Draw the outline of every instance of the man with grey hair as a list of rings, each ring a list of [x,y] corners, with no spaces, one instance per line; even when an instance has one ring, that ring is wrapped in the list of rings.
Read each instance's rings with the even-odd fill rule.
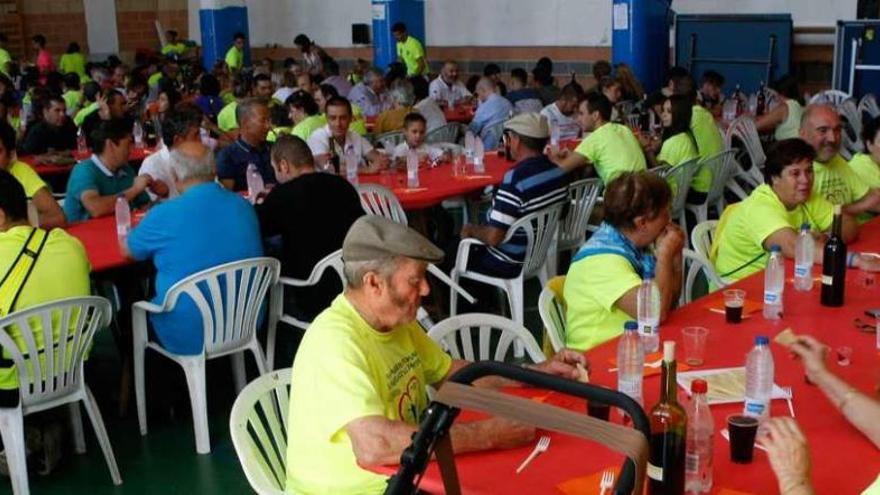
[[[479,101],[479,105],[472,121],[469,125],[469,130],[481,138],[486,150],[496,149],[501,137],[501,131],[499,124],[503,123],[513,113],[513,106],[507,99],[497,94],[496,85],[493,80],[485,76],[480,78],[475,90]]]
[[[365,116],[370,117],[375,117],[388,108],[390,104],[388,100],[383,74],[378,69],[372,68],[365,73],[362,81],[353,87],[349,93],[348,98],[351,102],[361,108]]]
[[[813,163],[813,193],[825,198],[834,204],[841,204],[845,213],[857,216],[866,213],[880,213],[880,190],[870,188],[865,182],[860,180],[844,158],[839,154],[842,128],[840,118],[835,108],[825,104],[807,105],[801,120],[800,137],[814,148],[817,157]]]
[[[438,77],[430,83],[429,90],[429,96],[441,105],[455,104],[472,97],[471,93],[459,79],[459,66],[455,61],[447,60],[444,64]]]
[[[236,141],[219,152],[217,159],[217,176],[225,188],[235,191],[241,191],[247,189],[247,171],[249,164],[254,164],[261,175],[265,184],[272,184],[276,182],[271,166],[266,138],[271,126],[268,107],[266,101],[262,99],[251,98],[244,100],[237,105],[236,116],[239,126],[239,136]]]
[[[376,120],[373,132],[378,135],[388,132],[401,130],[403,127],[404,119],[412,110],[414,101],[413,88],[411,84],[406,80],[402,80],[395,83],[389,92],[390,98],[390,108],[379,115]]]
[[[422,298],[430,293],[426,273],[427,264],[441,261],[444,252],[409,227],[378,216],[367,215],[357,220],[344,238],[342,253],[348,287],[313,321],[300,346],[293,365],[289,416],[286,489],[298,493],[383,493],[388,479],[363,467],[397,463],[404,448],[409,445],[428,404],[427,386],[438,388],[453,374],[469,362],[450,358],[414,319]],[[450,430],[455,453],[520,446],[533,441],[535,428],[497,417],[485,420],[456,424]],[[576,365],[587,366],[584,355],[564,349],[551,360],[533,366],[538,370],[570,378],[578,377]],[[514,383],[497,378],[479,382],[479,386],[497,387]]]
[[[226,190],[214,181],[214,160],[211,150],[199,142],[187,142],[180,143],[171,153],[171,174],[180,196],[173,200],[156,205],[131,232],[123,248],[129,256],[137,260],[151,259],[157,270],[154,303],[163,304],[167,290],[181,280],[197,272],[226,263],[262,255],[259,225],[253,208],[244,198]],[[178,354],[199,354],[202,349],[203,337],[201,316],[190,297],[183,297],[172,312],[151,316],[151,322],[161,345],[169,351]]]

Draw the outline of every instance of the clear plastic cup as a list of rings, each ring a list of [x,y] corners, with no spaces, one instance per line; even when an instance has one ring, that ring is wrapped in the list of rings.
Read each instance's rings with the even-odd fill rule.
[[[691,366],[698,366],[704,364],[705,348],[709,330],[703,327],[687,327],[682,330],[682,337],[684,348],[685,363]]]

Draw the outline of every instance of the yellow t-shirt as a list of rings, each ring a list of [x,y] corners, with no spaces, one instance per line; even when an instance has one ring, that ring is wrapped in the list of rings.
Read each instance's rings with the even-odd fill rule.
[[[156,88],[158,87],[163,76],[163,74],[161,71],[157,71],[148,78],[148,86],[151,88]]]
[[[862,495],[880,495],[880,477],[879,477],[860,494]]]
[[[870,188],[876,188],[880,187],[880,166],[869,154],[863,153],[857,153],[849,162],[849,167],[853,170],[860,180]]]
[[[16,159],[11,165],[8,171],[14,177],[15,177],[22,186],[28,199],[33,198],[34,194],[42,188],[47,187],[46,183],[43,180],[29,165]]]
[[[838,154],[826,163],[813,162],[814,178],[812,193],[827,199],[832,203],[845,205],[853,203],[859,200],[869,192],[869,187],[856,173],[849,165],[843,157]]]
[[[326,118],[320,115],[313,115],[307,117],[293,127],[291,133],[306,142],[314,131],[326,125]]]
[[[699,157],[699,155],[694,141],[690,134],[686,132],[682,132],[671,137],[663,142],[660,152],[657,156],[658,162],[662,162],[674,167],[678,166],[686,162]],[[712,176],[710,170],[705,167],[700,167],[695,174],[692,180],[691,186],[694,191],[707,193],[711,185]],[[672,185],[673,192],[677,190],[676,186]]]
[[[382,416],[391,420],[401,420],[412,425],[418,424],[428,403],[426,387],[441,381],[451,368],[451,359],[425,332],[415,321],[384,333],[376,331],[367,324],[344,295],[339,295],[328,308],[314,320],[299,347],[292,371],[287,460],[287,492],[310,494],[349,494],[384,493],[387,478],[358,467],[345,427],[353,420],[368,416]]]
[[[82,102],[82,92],[77,90],[68,90],[61,95],[65,102],[66,107],[68,112],[73,111],[78,111],[80,106]]]
[[[79,127],[84,121],[87,117],[99,109],[98,103],[93,102],[78,111],[75,115],[73,119],[75,125]]]
[[[222,108],[217,117],[218,126],[222,131],[227,132],[239,128],[236,117],[237,101],[233,101]]]
[[[427,66],[427,62],[421,71],[417,60],[425,58],[425,52],[421,42],[409,34],[406,41],[396,43],[397,56],[404,62],[407,68],[407,76],[415,76],[422,75],[426,72]]]
[[[161,52],[164,55],[174,54],[177,55],[181,55],[186,52],[187,46],[183,43],[179,41],[175,43],[169,43],[162,47]]]
[[[622,334],[624,323],[634,318],[616,306],[616,302],[629,291],[642,283],[642,279],[625,258],[615,254],[600,254],[587,257],[572,264],[567,274],[564,289],[564,298],[567,304],[565,346],[580,351],[591,349]]]
[[[81,53],[77,52],[78,53],[66,53],[61,55],[59,63],[59,71],[61,74],[74,73],[78,75],[82,78],[86,76],[85,68],[86,64],[85,56]]]
[[[231,71],[239,71],[243,67],[244,59],[244,54],[243,50],[239,50],[236,46],[232,46],[227,52],[225,58],[225,62],[230,70]]]
[[[11,55],[6,49],[0,48],[0,73],[7,74],[6,64],[12,61]]]
[[[625,172],[646,170],[645,156],[639,143],[629,127],[608,121],[597,129],[584,139],[574,151],[586,158],[595,168],[597,173],[602,181],[606,185],[618,175]]]
[[[813,231],[827,231],[831,226],[833,219],[833,205],[821,196],[812,194],[807,202],[790,211],[785,207],[771,187],[764,183],[754,190],[745,200],[728,208],[736,208],[730,212],[723,228],[716,232],[714,243],[717,247],[717,255],[714,263],[716,270],[722,278],[736,281],[765,268],[768,256],[763,243],[772,234],[780,229],[789,228],[797,232],[803,223],[808,223]]]
[[[378,135],[383,133],[402,130],[403,128],[405,117],[413,110],[409,107],[405,107],[403,108],[388,110],[379,114],[376,120],[374,130],[374,134]]]
[[[89,274],[90,267],[85,250],[80,241],[62,230],[56,228],[49,232],[45,245],[29,277],[14,306],[13,311],[21,310],[51,301],[72,297],[87,296],[91,293]],[[0,279],[8,272],[31,233],[32,226],[19,226],[0,233]],[[8,390],[17,388],[18,382],[14,367],[5,368],[0,367],[0,389]],[[13,339],[24,349],[24,341],[20,335],[18,327],[11,327]],[[39,348],[43,348],[42,331],[34,335]],[[55,339],[59,338],[56,331]],[[5,352],[3,357],[9,357]]]
[[[694,105],[692,109],[692,116],[690,128],[694,138],[699,155],[702,160],[720,153],[723,149],[723,142],[721,134],[717,126],[711,113],[703,107],[699,105]]]

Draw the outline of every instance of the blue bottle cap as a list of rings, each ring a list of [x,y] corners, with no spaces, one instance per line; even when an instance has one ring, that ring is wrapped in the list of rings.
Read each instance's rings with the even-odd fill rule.
[[[643,279],[651,279],[655,278],[655,268],[653,267],[645,267],[643,271],[644,277],[643,275]]]
[[[756,336],[755,340],[755,344],[758,345],[767,345],[769,344],[769,340],[767,336]]]
[[[779,245],[775,245],[775,244],[771,246],[771,252],[781,252],[781,248]]]
[[[630,320],[625,322],[624,326],[624,330],[627,331],[638,330],[638,323],[635,321]]]
[[[809,223],[805,222],[801,225],[801,231],[810,231],[810,227]]]

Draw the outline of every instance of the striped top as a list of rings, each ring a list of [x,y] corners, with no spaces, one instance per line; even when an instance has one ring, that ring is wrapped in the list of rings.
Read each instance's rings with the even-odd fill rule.
[[[503,181],[495,195],[488,216],[488,225],[507,231],[520,218],[548,206],[567,200],[567,179],[565,171],[553,163],[544,155],[524,159],[505,174]],[[492,256],[492,261],[504,265],[520,265],[524,262],[527,239],[523,231],[519,230],[510,240],[495,247],[490,247],[489,252]]]

